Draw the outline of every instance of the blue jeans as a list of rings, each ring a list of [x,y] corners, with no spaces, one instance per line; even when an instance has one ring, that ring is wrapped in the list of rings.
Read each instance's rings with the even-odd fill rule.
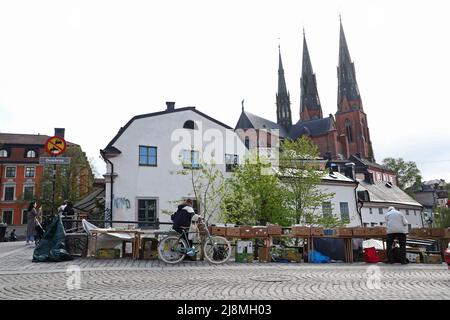
[[[26,240],[27,244],[29,242],[34,242],[34,237],[35,239],[34,235],[30,235],[32,236],[26,236]]]

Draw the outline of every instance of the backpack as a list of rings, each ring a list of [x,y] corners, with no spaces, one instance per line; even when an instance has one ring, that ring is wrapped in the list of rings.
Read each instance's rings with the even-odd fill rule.
[[[182,209],[178,209],[171,217],[171,218],[173,222],[173,229],[177,229],[181,227],[189,227],[191,223],[191,221],[192,215],[187,212],[186,210]]]

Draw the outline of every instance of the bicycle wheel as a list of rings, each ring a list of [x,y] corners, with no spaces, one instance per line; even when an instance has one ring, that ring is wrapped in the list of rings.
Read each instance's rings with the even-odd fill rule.
[[[207,238],[204,247],[204,251],[206,259],[210,262],[214,264],[218,264],[226,262],[231,256],[231,245],[229,241],[225,238],[220,236],[212,236]]]
[[[160,259],[169,264],[175,264],[181,261],[185,258],[187,249],[188,247],[185,240],[181,239],[176,236],[168,236],[161,241],[158,247],[158,252]]]

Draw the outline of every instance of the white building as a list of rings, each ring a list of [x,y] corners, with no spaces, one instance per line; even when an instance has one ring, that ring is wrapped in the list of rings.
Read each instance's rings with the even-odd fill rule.
[[[387,211],[388,207],[393,206],[399,211],[405,214],[406,219],[409,223],[409,228],[423,227],[422,214],[423,206],[395,185],[389,182],[381,181],[372,182],[374,181],[359,180],[359,185],[357,189],[359,198],[362,202],[362,206],[361,211],[362,215],[363,225],[368,227],[375,226],[385,225],[385,219],[384,215]]]
[[[202,161],[209,163],[214,160],[216,167],[222,171],[224,176],[228,176],[234,164],[239,163],[245,155],[246,147],[230,127],[198,111],[195,107],[175,108],[174,103],[168,102],[166,111],[135,116],[122,128],[101,153],[107,164],[106,185],[106,208],[112,209],[112,219],[116,221],[130,221],[171,222],[169,213],[175,212],[178,203],[183,199],[189,197],[193,198],[192,185],[189,177],[177,174],[183,167],[183,163],[187,163],[195,167]],[[217,221],[216,217],[209,222]]]
[[[361,226],[361,219],[357,210],[356,193],[357,183],[353,180],[337,172],[329,173],[322,179],[319,189],[324,193],[332,193],[335,195],[328,201],[323,203],[319,213],[322,215],[331,214],[342,221],[350,221],[346,226],[349,227]]]

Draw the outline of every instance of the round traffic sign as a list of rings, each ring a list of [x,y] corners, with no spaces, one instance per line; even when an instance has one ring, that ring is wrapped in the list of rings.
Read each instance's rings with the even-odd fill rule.
[[[57,136],[53,136],[46,141],[45,148],[47,153],[52,156],[56,156],[60,155],[65,152],[67,146],[66,141],[62,138]]]

